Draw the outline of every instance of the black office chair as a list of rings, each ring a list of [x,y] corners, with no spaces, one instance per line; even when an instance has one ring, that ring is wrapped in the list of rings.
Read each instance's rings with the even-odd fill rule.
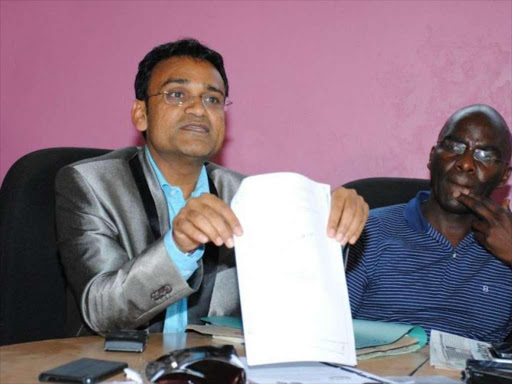
[[[59,260],[56,242],[55,223],[55,197],[54,182],[57,171],[65,165],[84,159],[101,155],[111,151],[104,149],[82,148],[51,148],[36,151],[23,156],[9,169],[0,190],[0,345],[56,338],[76,336],[76,332],[81,328],[82,322],[78,307],[71,293],[68,289]]]
[[[371,209],[396,204],[405,203],[414,198],[419,191],[424,190],[430,190],[429,180],[424,179],[404,178],[382,177],[376,178],[367,178],[355,180],[342,185],[346,188],[351,188],[356,190],[358,194],[362,196],[366,201]]]

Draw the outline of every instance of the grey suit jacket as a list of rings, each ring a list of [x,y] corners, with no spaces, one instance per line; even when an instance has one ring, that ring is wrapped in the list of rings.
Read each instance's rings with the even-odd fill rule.
[[[162,238],[155,240],[138,190],[132,175],[128,161],[134,156],[138,156],[158,213],[160,232],[164,235],[170,228],[166,200],[143,148],[130,147],[112,152],[103,156],[82,161],[63,168],[58,174],[56,180],[56,215],[60,255],[67,279],[80,305],[84,320],[92,330],[102,333],[113,329],[136,328],[160,321],[152,330],[161,331],[161,315],[169,305],[185,297],[189,297],[189,322],[197,322],[201,316],[214,315],[238,315],[240,310],[234,256],[234,252],[224,247],[219,248],[209,243],[198,269],[188,281],[184,280],[168,255]],[[208,177],[214,185],[220,198],[229,204],[242,179],[242,175],[210,163],[207,167]]]

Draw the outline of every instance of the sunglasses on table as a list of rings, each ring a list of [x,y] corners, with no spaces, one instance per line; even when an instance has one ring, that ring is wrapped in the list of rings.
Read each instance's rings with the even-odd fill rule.
[[[225,345],[221,346],[206,346],[183,349],[171,352],[146,365],[146,376],[150,382],[164,384],[247,384],[245,371],[236,351],[232,345]]]

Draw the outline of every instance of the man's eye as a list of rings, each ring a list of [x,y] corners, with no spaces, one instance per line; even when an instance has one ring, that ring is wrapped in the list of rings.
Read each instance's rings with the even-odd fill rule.
[[[445,141],[443,144],[443,148],[448,151],[453,153],[460,154],[464,153],[466,149],[466,145],[464,143],[460,143],[452,141]]]
[[[220,98],[216,96],[212,95],[204,95],[203,98],[208,104],[220,104],[221,102]]]
[[[491,162],[496,160],[498,158],[497,157],[493,152],[489,151],[482,150],[480,149],[476,149],[475,152],[475,159],[476,157],[479,161],[486,162]]]
[[[184,92],[178,91],[172,91],[168,93],[169,96],[174,99],[181,99],[185,98],[185,96]]]

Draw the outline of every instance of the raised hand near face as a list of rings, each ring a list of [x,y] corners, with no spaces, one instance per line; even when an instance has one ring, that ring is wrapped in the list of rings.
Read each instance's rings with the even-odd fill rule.
[[[368,217],[369,209],[368,205],[361,196],[358,195],[355,190],[339,187],[331,192],[331,209],[328,222],[327,235],[334,238],[343,245],[346,245],[347,243],[354,244],[360,236]]]
[[[479,197],[469,194],[461,194],[455,197],[475,214],[476,218],[472,223],[472,227],[475,237],[479,243],[489,250],[493,254],[504,262],[508,264],[512,265],[512,213],[509,206],[510,202],[507,198],[501,206],[489,198],[483,197]]]
[[[201,196],[189,199],[186,205],[173,220],[173,234],[174,240],[179,249],[184,252],[191,252],[201,245],[211,241],[218,246],[225,245],[231,249],[234,245],[233,235],[241,236],[243,232],[242,228],[237,218],[229,206],[215,195],[211,194],[202,194]]]

